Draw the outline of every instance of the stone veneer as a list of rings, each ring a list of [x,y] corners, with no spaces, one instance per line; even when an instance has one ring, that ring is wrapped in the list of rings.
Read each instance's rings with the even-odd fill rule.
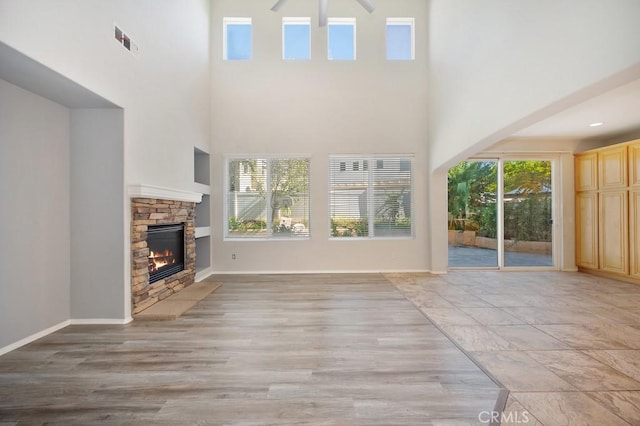
[[[138,313],[173,294],[194,283],[195,279],[195,222],[194,218],[195,210],[195,203],[191,202],[143,198],[131,198],[132,214],[131,238],[132,250],[132,314]],[[185,255],[185,269],[175,274],[150,284],[149,279],[148,259],[149,251],[147,244],[147,231],[149,225],[175,224],[184,223]]]

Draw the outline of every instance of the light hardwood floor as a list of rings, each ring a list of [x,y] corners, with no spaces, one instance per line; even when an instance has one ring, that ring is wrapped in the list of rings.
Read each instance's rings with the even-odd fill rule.
[[[382,275],[219,276],[211,278],[224,285],[176,321],[136,322],[123,326],[71,326],[0,357],[0,426],[19,424],[126,424],[181,425],[198,424],[299,425],[404,424],[421,425],[477,425],[480,412],[494,410],[506,393],[431,323],[428,319]]]
[[[391,274],[385,276],[391,281],[442,330],[511,391],[504,413],[513,420],[502,424],[553,425],[640,425],[640,285],[578,273],[542,272],[520,272],[456,271],[440,277],[418,274]]]

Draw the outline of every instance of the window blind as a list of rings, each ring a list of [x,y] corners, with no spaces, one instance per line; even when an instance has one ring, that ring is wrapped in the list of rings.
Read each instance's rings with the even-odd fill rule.
[[[412,156],[331,156],[329,176],[330,182],[329,194],[330,234],[332,238],[412,238],[413,232],[411,210],[412,174]],[[344,168],[344,164],[353,166]],[[375,163],[375,167],[369,166]]]

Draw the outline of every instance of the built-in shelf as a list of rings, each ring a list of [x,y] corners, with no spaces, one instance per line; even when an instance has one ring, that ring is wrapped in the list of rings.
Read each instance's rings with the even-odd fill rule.
[[[193,184],[194,191],[201,194],[205,194],[210,195],[210,187],[211,186],[202,184],[196,183]]]
[[[196,227],[195,230],[195,238],[198,239],[198,238],[207,237],[211,235],[211,228],[209,227]]]
[[[196,273],[203,270],[207,269],[211,267],[211,241],[210,236],[204,236],[197,239],[196,246]]]
[[[212,273],[211,262],[211,225],[210,180],[210,158],[209,154],[202,150],[194,147],[194,190],[202,195],[201,200],[195,205],[195,215],[196,261],[196,281],[200,281]]]

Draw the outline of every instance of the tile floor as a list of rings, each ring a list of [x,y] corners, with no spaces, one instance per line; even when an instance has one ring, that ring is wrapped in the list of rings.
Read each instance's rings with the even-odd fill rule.
[[[579,273],[545,272],[527,272],[455,271],[443,276],[420,274],[385,274],[387,278],[437,326],[510,391],[502,424],[557,425],[640,425],[640,285]]]

